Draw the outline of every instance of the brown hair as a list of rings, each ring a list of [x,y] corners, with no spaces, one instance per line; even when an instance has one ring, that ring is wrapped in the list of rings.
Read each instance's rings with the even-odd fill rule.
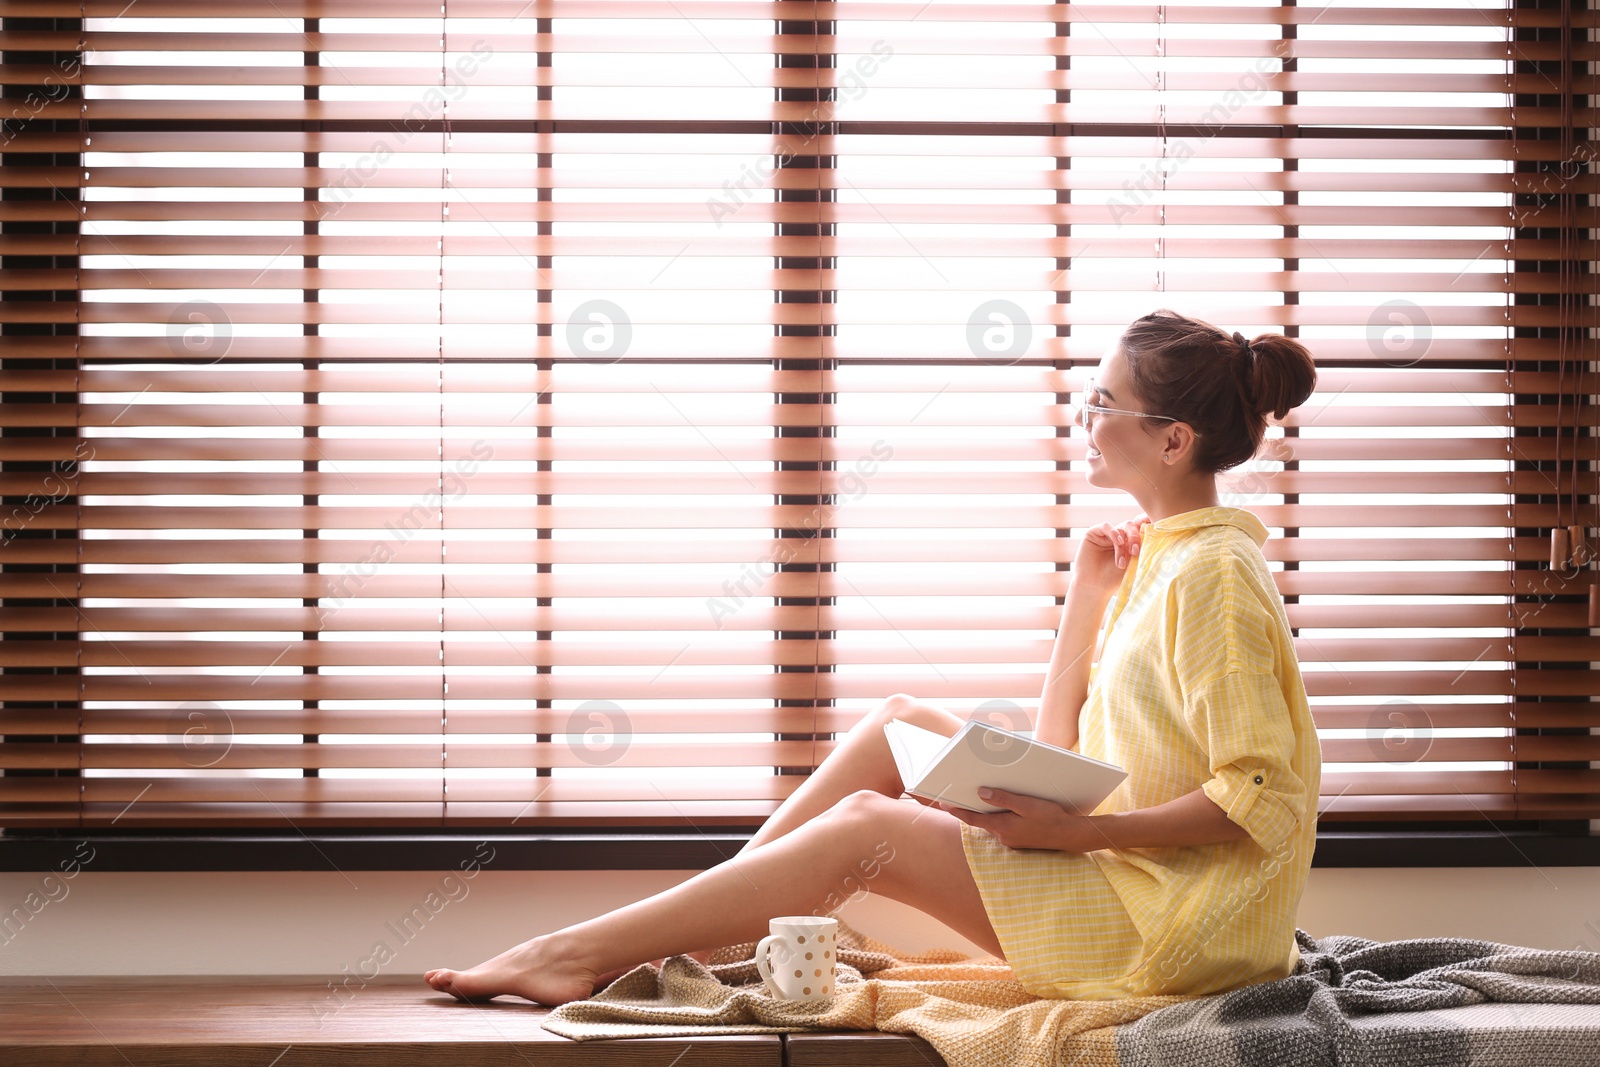
[[[1216,473],[1245,462],[1254,455],[1264,437],[1267,415],[1281,419],[1288,411],[1304,403],[1315,387],[1316,373],[1312,354],[1298,341],[1278,333],[1264,333],[1248,341],[1239,333],[1230,334],[1207,322],[1162,309],[1139,318],[1126,329],[1119,342],[1135,390],[1150,410],[1189,424],[1197,431],[1195,462],[1198,470]]]

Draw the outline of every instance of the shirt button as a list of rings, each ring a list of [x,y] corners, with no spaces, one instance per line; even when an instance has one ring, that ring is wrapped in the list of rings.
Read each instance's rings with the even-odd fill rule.
[[[1263,777],[1260,775],[1256,775],[1253,780],[1255,784],[1259,785],[1263,784]]]

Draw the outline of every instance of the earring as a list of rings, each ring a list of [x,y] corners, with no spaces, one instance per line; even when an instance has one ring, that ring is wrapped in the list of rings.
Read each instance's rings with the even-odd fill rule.
[[[1170,464],[1172,462],[1172,458],[1171,454],[1164,453],[1162,458],[1164,463]]]

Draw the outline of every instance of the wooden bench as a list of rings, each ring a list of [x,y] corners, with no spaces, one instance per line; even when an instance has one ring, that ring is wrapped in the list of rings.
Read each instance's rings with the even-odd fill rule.
[[[781,1067],[785,1062],[818,1066],[865,1063],[943,1067],[942,1059],[922,1039],[883,1034],[725,1035],[573,1042],[539,1026],[546,1009],[511,1000],[470,1006],[429,990],[415,977],[381,977],[343,992],[323,977],[115,977],[0,978],[0,1063],[10,1067],[147,1067],[301,1067],[335,1063],[343,1067],[432,1067],[460,1063],[518,1067],[644,1067]]]
[[[427,989],[416,977],[381,977],[340,995],[325,978],[200,977],[62,978],[0,978],[0,1065],[10,1067],[296,1067],[334,1063],[346,1067],[434,1067],[464,1063],[511,1067],[868,1067],[946,1067],[940,1056],[920,1037],[858,1031],[758,1035],[694,1036],[574,1042],[540,1027],[546,1009],[513,1001],[468,1006]],[[1541,1050],[1594,1049],[1593,1063],[1600,1065],[1600,1006],[1490,1003],[1444,1011],[1387,1014],[1353,1020],[1355,1030],[1406,1019],[1419,1028],[1463,1030],[1477,1051],[1494,1050],[1499,1058],[1526,1052],[1530,1067],[1539,1065]]]

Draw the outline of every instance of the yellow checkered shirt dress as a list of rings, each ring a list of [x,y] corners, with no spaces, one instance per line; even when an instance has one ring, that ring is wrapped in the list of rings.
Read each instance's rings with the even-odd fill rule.
[[[986,830],[962,824],[964,851],[1006,958],[1026,989],[1042,997],[1092,999],[1159,994],[1208,994],[1285,976],[1298,964],[1294,922],[1313,854],[1321,756],[1283,605],[1260,550],[1268,531],[1253,514],[1233,507],[1213,507],[1170,516],[1145,527],[1139,552],[1109,606],[1080,719],[1079,752],[1124,766],[1130,775],[1093,813],[1120,812],[1156,806],[1202,788],[1249,836],[1223,843],[1178,847],[1103,849],[1083,853],[1007,848]]]

